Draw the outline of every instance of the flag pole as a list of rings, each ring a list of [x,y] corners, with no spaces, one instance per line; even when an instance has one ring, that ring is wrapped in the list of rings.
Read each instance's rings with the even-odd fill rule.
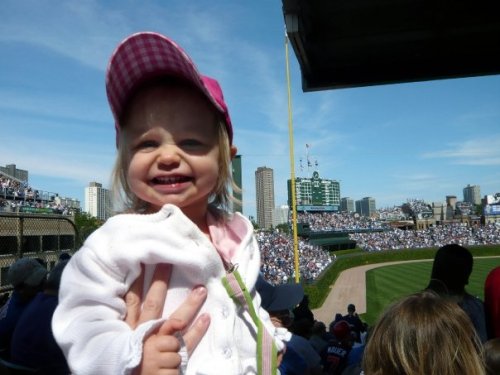
[[[300,283],[299,256],[298,248],[297,227],[296,197],[295,182],[295,173],[294,152],[293,129],[292,113],[291,94],[290,72],[289,68],[288,37],[285,29],[285,50],[286,70],[288,101],[288,118],[289,140],[290,159],[291,179],[291,197],[292,227],[293,238],[294,260],[294,266],[295,282]]]

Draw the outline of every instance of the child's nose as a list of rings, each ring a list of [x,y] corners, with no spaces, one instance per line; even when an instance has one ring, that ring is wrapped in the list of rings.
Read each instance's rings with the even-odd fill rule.
[[[170,145],[165,145],[160,148],[158,158],[158,162],[161,164],[166,165],[179,164],[181,159],[179,152],[178,146],[169,144]]]

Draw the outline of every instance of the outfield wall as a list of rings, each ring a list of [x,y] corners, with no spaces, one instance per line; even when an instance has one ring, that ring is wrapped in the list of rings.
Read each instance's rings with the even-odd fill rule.
[[[72,216],[54,215],[47,214],[47,215],[20,213],[8,213],[2,212],[0,215],[0,291],[10,288],[6,280],[9,267],[16,260],[23,257],[39,258],[45,262],[49,271],[58,259],[60,254],[64,252],[71,253],[75,251],[77,231]]]

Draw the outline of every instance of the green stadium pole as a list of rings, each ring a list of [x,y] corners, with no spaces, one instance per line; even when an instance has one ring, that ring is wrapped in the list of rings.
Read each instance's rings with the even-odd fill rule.
[[[285,29],[285,51],[286,71],[288,102],[288,118],[289,140],[290,159],[291,179],[291,197],[292,227],[293,238],[294,258],[295,282],[299,283],[300,280],[299,265],[298,240],[297,235],[297,221],[296,202],[295,179],[294,145],[293,134],[292,108],[291,97],[291,89],[289,63],[288,42],[288,37]]]

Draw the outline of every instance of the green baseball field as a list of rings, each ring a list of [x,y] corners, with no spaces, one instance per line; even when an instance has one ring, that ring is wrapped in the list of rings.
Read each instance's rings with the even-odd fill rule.
[[[381,312],[390,304],[403,296],[417,292],[425,288],[429,282],[432,265],[432,261],[423,261],[419,262],[385,266],[369,270],[366,275],[366,285],[367,313],[362,315],[363,320],[369,324],[373,324]],[[490,270],[500,265],[500,257],[494,257],[492,258],[474,258],[474,264],[473,271],[466,289],[469,293],[483,299],[483,291],[485,278]]]
[[[373,264],[377,264],[381,266],[370,270],[366,274],[366,313],[361,315],[362,319],[369,324],[373,324],[381,313],[387,306],[401,297],[424,289],[429,282],[433,259],[437,249],[433,248],[421,249],[393,250],[374,252],[366,252],[359,249],[336,251],[337,260],[316,280],[311,283],[303,283],[305,291],[309,298],[311,309],[321,308],[338,276],[342,271],[359,266]],[[474,257],[473,271],[466,289],[469,293],[483,299],[483,289],[485,279],[489,271],[500,264],[500,245],[469,246],[468,248]],[[387,265],[382,263],[402,261],[406,263]]]

